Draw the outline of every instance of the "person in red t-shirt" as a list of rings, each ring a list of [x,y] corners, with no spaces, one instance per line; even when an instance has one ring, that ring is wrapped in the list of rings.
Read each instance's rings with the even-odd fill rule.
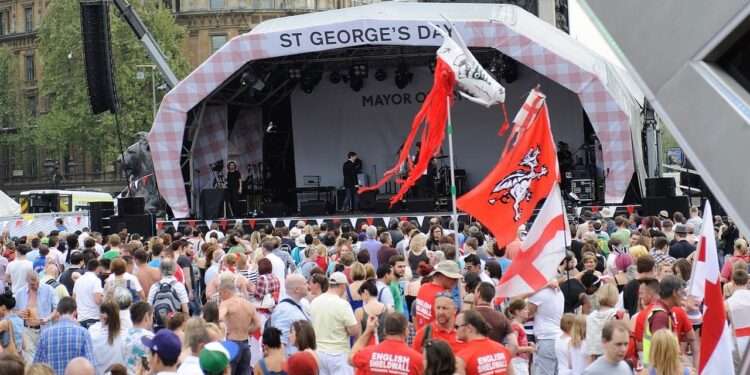
[[[441,340],[446,342],[455,354],[464,348],[464,343],[457,340],[455,325],[455,318],[457,310],[451,296],[446,293],[437,294],[435,301],[435,310],[436,320],[417,331],[413,341],[412,349],[422,352],[426,334],[429,327],[430,333],[431,340]]]
[[[512,366],[510,366],[511,356],[509,351],[501,344],[488,338],[487,335],[491,329],[478,312],[470,310],[460,313],[456,319],[456,326],[458,335],[458,339],[465,342],[465,348],[457,353],[457,362],[456,366],[460,373],[468,375],[514,375],[514,371]],[[463,368],[463,372],[459,370]]]
[[[362,335],[358,338],[353,347],[349,359],[350,364],[354,367],[357,375],[383,375],[390,374],[421,375],[424,370],[423,355],[409,347],[405,342],[408,332],[408,322],[404,315],[398,312],[387,313],[384,322],[384,340],[378,345],[366,346],[372,335],[377,331],[378,318],[374,316],[369,316],[366,328]]]
[[[415,322],[415,326],[417,330],[434,321],[435,317],[435,309],[434,304],[437,295],[446,290],[451,290],[456,284],[461,277],[459,265],[454,261],[445,260],[437,264],[432,274],[433,278],[432,282],[427,283],[421,286],[418,293],[414,304],[416,311]]]

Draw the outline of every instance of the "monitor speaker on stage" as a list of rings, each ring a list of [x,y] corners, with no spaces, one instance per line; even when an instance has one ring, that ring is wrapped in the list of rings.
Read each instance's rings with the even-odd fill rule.
[[[156,233],[156,219],[155,215],[142,213],[138,215],[121,215],[111,216],[109,219],[109,234],[113,234],[118,233],[124,229],[126,229],[129,234],[137,233],[146,238],[153,237]]]
[[[268,202],[263,205],[263,216],[268,217],[278,217],[285,216],[288,214],[286,205],[282,202]]]
[[[374,191],[369,191],[359,194],[359,209],[366,212],[374,212],[376,207],[376,203],[377,191],[373,190]]]
[[[666,210],[671,216],[674,212],[679,211],[686,215],[688,214],[690,206],[689,200],[687,196],[676,196],[672,197],[645,197],[643,200],[643,205],[640,211],[641,215],[650,216],[657,216],[661,210]]]
[[[433,212],[435,209],[435,202],[433,198],[410,198],[406,203],[407,207],[410,212]]]
[[[670,177],[663,177],[659,178],[646,178],[646,189],[648,197],[675,197],[676,184],[675,179]]]
[[[82,0],[80,4],[81,10],[81,28],[82,32],[86,75],[92,112],[98,114],[107,111],[113,113],[117,112],[117,102],[115,85],[113,75],[112,56],[110,38],[109,11],[109,0]]]
[[[224,216],[224,195],[225,191],[222,189],[202,189],[200,197],[200,219],[216,219]]]
[[[327,214],[327,206],[326,201],[322,200],[311,200],[309,201],[300,202],[300,214],[303,216],[323,216]]]

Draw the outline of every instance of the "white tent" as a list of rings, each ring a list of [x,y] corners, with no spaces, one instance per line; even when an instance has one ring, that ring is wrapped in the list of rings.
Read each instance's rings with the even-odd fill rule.
[[[6,194],[0,190],[0,217],[16,216],[20,214],[20,205]]]

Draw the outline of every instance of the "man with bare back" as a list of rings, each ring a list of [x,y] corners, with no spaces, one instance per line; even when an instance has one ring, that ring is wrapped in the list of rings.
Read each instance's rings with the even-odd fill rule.
[[[227,340],[231,341],[237,344],[239,348],[238,354],[231,363],[231,373],[234,375],[250,375],[252,370],[250,365],[251,361],[251,354],[248,341],[250,332],[254,331],[258,327],[258,323],[255,306],[248,301],[237,294],[237,290],[234,278],[231,273],[224,273],[220,275],[219,289],[219,293],[221,301],[219,309],[219,318],[225,327]]]

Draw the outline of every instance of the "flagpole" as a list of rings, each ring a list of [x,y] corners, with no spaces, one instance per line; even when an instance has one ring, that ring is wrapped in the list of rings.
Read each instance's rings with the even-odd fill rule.
[[[449,153],[450,170],[451,184],[450,189],[452,204],[452,220],[454,224],[454,240],[457,255],[459,251],[458,215],[457,212],[456,199],[457,191],[455,181],[455,170],[453,146],[453,130],[451,114],[451,100],[450,96],[446,96],[447,118],[447,125],[446,129],[448,137]]]

